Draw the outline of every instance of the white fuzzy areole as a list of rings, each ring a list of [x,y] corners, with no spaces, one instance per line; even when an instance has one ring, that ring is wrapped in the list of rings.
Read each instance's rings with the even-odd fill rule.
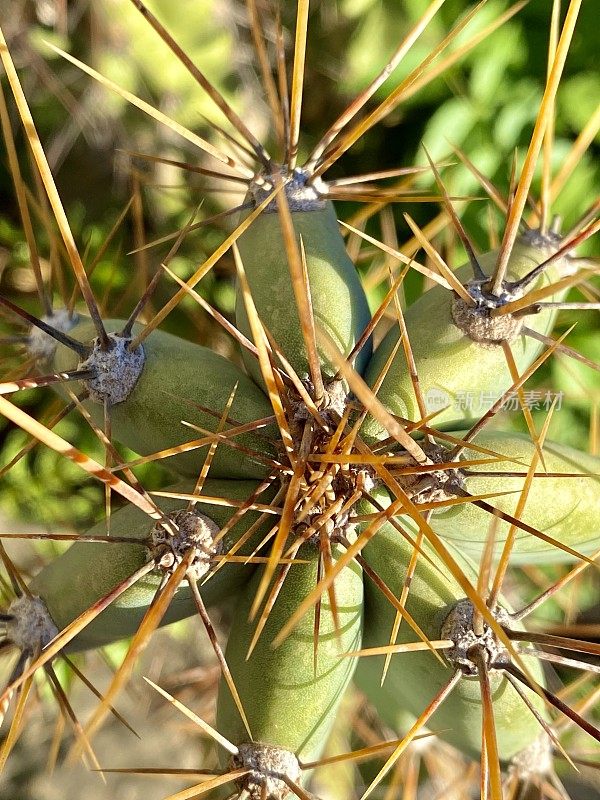
[[[49,361],[54,357],[58,342],[49,335],[37,327],[33,326],[30,331],[27,344],[28,354],[38,361],[44,362]],[[65,309],[61,309],[43,317],[41,321],[63,333],[67,333],[79,322],[79,316]]]
[[[456,461],[456,468],[447,468],[429,472],[395,475],[396,479],[409,496],[413,502],[420,504],[432,502],[441,502],[456,497],[458,489],[465,489],[464,473],[460,467],[460,460]],[[444,463],[448,461],[450,452],[448,448],[437,444],[423,443],[422,448],[428,458],[426,464]],[[418,462],[413,458],[409,457],[407,463],[418,468]]]
[[[91,400],[101,404],[107,401],[109,406],[115,405],[126,400],[132,392],[143,369],[145,361],[145,353],[141,345],[132,351],[128,349],[132,339],[120,336],[114,333],[108,333],[108,337],[111,342],[110,349],[102,350],[98,339],[94,339],[92,353],[78,365],[78,369],[88,369],[95,372],[95,376],[85,381]]]
[[[233,769],[242,768],[250,769],[249,773],[238,780],[238,785],[247,791],[251,800],[282,800],[290,794],[290,789],[281,776],[285,776],[295,783],[299,783],[301,774],[300,766],[297,758],[294,753],[284,748],[259,742],[239,744],[238,754],[233,756],[232,765]]]
[[[7,623],[7,637],[22,653],[37,653],[50,642],[59,632],[43,600],[38,596],[23,595],[12,602],[7,613],[14,618]]]
[[[216,545],[214,539],[221,529],[213,520],[197,511],[180,510],[167,515],[170,522],[169,529],[165,524],[157,523],[151,533],[153,556],[158,565],[163,569],[172,572],[179,565],[190,550],[194,550],[194,557],[189,569],[197,581],[209,571],[212,557],[223,552],[223,543],[221,539]]]
[[[516,317],[509,313],[497,316],[491,316],[489,309],[482,306],[470,306],[460,297],[455,297],[452,302],[451,311],[452,317],[457,327],[467,336],[482,347],[491,348],[498,346],[505,342],[512,342],[520,335],[524,322],[524,317]]]
[[[444,651],[444,655],[449,662],[462,671],[466,675],[473,676],[478,674],[478,667],[469,654],[470,649],[477,646],[485,653],[489,665],[508,660],[509,656],[503,645],[499,642],[490,626],[484,620],[482,634],[476,633],[473,627],[474,617],[474,607],[470,599],[464,598],[454,605],[443,623],[440,634],[440,638],[454,641],[454,647]],[[509,617],[503,609],[499,609],[492,615],[504,625]]]
[[[266,173],[258,175],[249,187],[249,193],[256,207],[266,200],[276,187],[276,176],[280,177],[283,181],[287,180],[284,190],[289,209],[293,212],[305,212],[325,209],[327,188],[326,184],[319,178],[309,183],[310,175],[304,169],[296,167],[290,176],[286,167],[275,165],[270,174]],[[266,205],[263,213],[277,213],[278,209],[277,196]]]
[[[332,380],[324,385],[324,394],[318,407],[319,413],[325,425],[336,427],[345,410],[348,400],[349,393],[345,382],[341,380]],[[288,393],[288,400],[292,410],[292,424],[301,424],[312,416],[302,396],[294,390]],[[310,378],[302,381],[309,395],[314,396],[314,386]],[[300,438],[302,433],[300,428],[296,432]]]
[[[527,747],[512,758],[509,769],[510,773],[515,775],[522,781],[526,781],[538,777],[551,774],[553,770],[553,743],[550,737],[544,732]]]

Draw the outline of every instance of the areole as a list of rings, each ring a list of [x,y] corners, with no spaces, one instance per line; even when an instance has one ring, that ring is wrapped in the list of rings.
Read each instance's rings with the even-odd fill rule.
[[[104,423],[104,403],[107,402],[114,437],[141,455],[149,455],[165,450],[174,451],[160,463],[182,475],[197,476],[210,445],[210,433],[215,431],[232,395],[227,428],[232,428],[272,417],[272,408],[266,397],[253,381],[230,361],[208,349],[159,330],[153,331],[136,351],[130,352],[131,339],[118,334],[125,324],[125,320],[104,320],[113,347],[103,351],[94,334],[94,328],[90,320],[84,319],[70,331],[71,336],[90,345],[90,354],[79,363],[77,354],[58,344],[53,364],[55,370],[61,372],[77,368],[90,368],[96,375],[82,385],[76,380],[69,385],[75,391],[87,389],[90,395],[86,406],[97,423]],[[232,437],[217,448],[211,468],[211,478],[261,478],[269,473],[269,465],[277,455],[272,427],[265,423],[257,425],[257,430]],[[204,437],[206,444],[181,452],[179,446]],[[134,335],[142,326],[134,326]],[[183,420],[196,428],[185,426]]]
[[[31,581],[28,589],[44,603],[55,626],[61,630],[149,562],[156,566],[122,593],[95,619],[88,624],[69,645],[70,650],[86,650],[135,634],[144,614],[154,599],[162,581],[164,572],[173,570],[188,549],[193,548],[198,552],[191,569],[198,578],[206,577],[209,568],[219,563],[213,558],[225,553],[258,522],[259,512],[249,511],[214,545],[212,539],[234,514],[237,508],[202,501],[199,495],[199,503],[190,511],[188,501],[173,497],[159,498],[158,505],[165,513],[166,524],[158,524],[134,506],[129,505],[113,513],[108,537],[105,522],[100,522],[86,533],[92,537],[106,537],[106,541],[76,542],[62,555],[45,566]],[[202,584],[201,591],[205,604],[209,607],[233,597],[253,570],[252,564],[232,563],[224,566]],[[236,502],[249,500],[259,486],[256,482],[208,479],[202,492],[208,497],[224,497]],[[161,623],[166,624],[196,613],[194,602],[187,585],[180,585]],[[249,555],[271,526],[264,520],[240,550],[240,554]],[[194,488],[188,484],[179,484],[171,488],[174,493],[189,492]],[[262,498],[272,497],[273,490],[263,493]]]
[[[551,331],[556,315],[554,309],[545,309],[526,318],[512,314],[494,316],[493,312],[523,295],[534,286],[545,285],[573,272],[570,260],[566,255],[553,262],[538,276],[535,270],[559,250],[559,241],[553,236],[541,236],[536,232],[528,232],[517,239],[510,256],[505,291],[498,296],[491,295],[487,288],[489,278],[468,279],[472,271],[468,263],[455,272],[473,301],[471,305],[442,286],[433,286],[406,310],[405,317],[408,336],[427,412],[435,412],[435,426],[441,429],[458,429],[478,419],[513,385],[514,380],[502,346],[503,341],[510,346],[517,371],[521,375],[541,353],[543,346],[538,340],[522,333],[524,324],[537,333],[547,335]],[[399,348],[377,393],[377,397],[391,413],[408,420],[419,420],[421,415],[403,348]],[[371,387],[376,383],[399,338],[398,327],[393,327],[374,353],[364,374]],[[373,419],[368,417],[362,429],[368,439],[383,439],[389,434]],[[484,275],[492,275],[499,251],[491,251],[476,258]]]

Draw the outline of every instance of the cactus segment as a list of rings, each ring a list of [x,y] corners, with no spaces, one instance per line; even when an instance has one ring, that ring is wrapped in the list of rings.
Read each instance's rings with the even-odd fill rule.
[[[312,188],[307,199],[305,186],[292,181],[285,188],[298,243],[304,251],[315,326],[324,330],[341,353],[348,355],[370,321],[369,306],[356,269],[347,253],[339,228],[333,203],[320,198]],[[310,379],[307,350],[300,323],[277,206],[275,200],[237,241],[253,299],[260,318],[302,381]],[[236,325],[247,337],[251,335],[243,299],[238,292],[236,307]],[[318,346],[319,358],[324,379],[333,378],[338,369]],[[370,357],[370,339],[357,356],[355,367],[362,374]],[[244,352],[245,366],[259,383],[261,378],[256,360]]]
[[[507,461],[471,467],[462,479],[466,491],[473,495],[501,492],[511,493],[488,501],[496,508],[518,517],[520,521],[585,555],[590,555],[600,547],[600,533],[598,529],[598,510],[600,506],[600,458],[563,445],[547,442],[543,446],[544,465],[539,464],[522,513],[516,515],[516,507],[528,467],[537,452],[535,446],[527,436],[514,433],[491,432],[478,434],[472,441],[478,446],[520,461],[523,466]],[[432,522],[433,529],[447,541],[453,542],[472,557],[480,556],[485,546],[491,518],[489,513],[470,502],[435,512]],[[574,560],[572,555],[518,527],[510,558],[513,564],[538,562],[541,558],[546,563]],[[510,522],[497,520],[495,546],[498,557],[507,538]],[[461,458],[468,459],[482,457],[476,451],[465,449]],[[522,477],[503,476],[502,472],[521,471]],[[487,474],[478,478],[479,471]],[[465,433],[456,433],[458,439]],[[567,477],[578,474],[582,477]]]
[[[427,413],[436,412],[435,425],[441,429],[456,429],[477,420],[512,386],[513,382],[501,342],[506,340],[510,345],[518,372],[523,373],[541,352],[540,342],[521,333],[524,318],[528,327],[544,335],[550,334],[556,313],[550,308],[526,318],[509,315],[490,317],[482,282],[473,281],[465,285],[478,304],[475,308],[468,307],[466,302],[441,286],[436,286],[424,293],[405,313],[405,320]],[[399,347],[377,394],[378,398],[391,413],[410,420],[419,420],[421,416],[403,349]],[[541,238],[530,231],[517,239],[510,258],[508,275],[512,282],[524,276],[556,252],[557,246],[554,240]],[[399,338],[399,332],[396,325],[386,336],[376,350],[366,370],[365,378],[371,387],[375,384]],[[536,285],[546,285],[570,268],[566,256],[552,264]],[[389,434],[370,416],[363,427],[363,434],[370,439],[385,439]],[[477,258],[484,273],[491,274],[497,259],[498,251],[491,251]],[[457,270],[456,275],[461,280],[468,278],[470,267],[466,265]],[[509,293],[499,302],[507,302],[514,297]]]
[[[159,587],[164,574],[160,567],[170,569],[176,561],[179,541],[174,543],[172,535],[134,506],[126,506],[114,513],[111,519],[111,536],[131,538],[132,544],[124,542],[76,542],[64,554],[45,566],[31,582],[30,591],[43,600],[57,628],[63,629],[78,616],[153,558],[157,561],[157,568],[139,580],[119,597],[83,630],[69,645],[69,650],[84,650],[103,645],[134,634]],[[220,569],[201,586],[201,594],[206,605],[211,606],[229,599],[249,577],[253,566],[232,562]],[[256,491],[258,484],[248,481],[209,480],[205,482],[203,492],[206,496],[245,501]],[[161,624],[167,624],[194,614],[195,606],[187,584],[181,584]],[[218,544],[217,554],[227,553],[258,519],[258,512],[247,511]],[[216,531],[224,526],[238,509],[208,503],[198,503],[194,510],[211,520]],[[182,519],[187,502],[173,498],[160,498],[159,506],[185,535],[185,523]],[[239,553],[249,555],[272,525],[268,520],[256,528]],[[200,553],[196,567],[199,579],[207,570],[208,554],[205,542],[194,542]],[[106,525],[103,520],[88,532],[94,536],[106,536]],[[202,520],[193,512],[187,516]],[[181,487],[173,487],[174,491],[185,491]]]
[[[226,657],[255,741],[286,749],[301,761],[310,761],[319,757],[335,719],[337,709],[354,671],[354,660],[342,655],[360,647],[362,634],[363,584],[361,569],[355,563],[343,569],[334,584],[339,616],[339,635],[336,631],[332,610],[327,597],[322,597],[316,654],[313,650],[315,611],[309,612],[285,641],[275,649],[271,648],[273,639],[301,602],[316,586],[320,551],[309,541],[299,549],[297,559],[306,559],[308,563],[293,565],[286,577],[260,637],[247,661],[247,655],[255,627],[247,621],[261,575],[260,569],[243,590],[237,605],[226,651]],[[221,680],[217,710],[217,726],[220,732],[238,746],[247,743],[248,736],[225,683]],[[342,551],[338,545],[332,547],[335,560]]]
[[[271,406],[261,390],[233,363],[208,349],[159,330],[153,331],[143,343],[143,353],[127,351],[126,340],[113,334],[122,329],[125,321],[107,320],[105,325],[115,343],[113,350],[102,352],[96,345],[84,365],[98,371],[98,377],[85,382],[91,396],[86,405],[98,425],[103,423],[103,397],[108,400],[114,438],[142,455],[149,455],[202,437],[202,434],[181,423],[185,421],[211,432],[215,431],[232,392],[237,387],[229,415],[233,427],[271,416]],[[269,440],[270,429],[266,427],[257,433],[246,433],[230,440],[252,452],[241,451],[224,442],[216,448],[210,471],[211,478],[263,478],[270,471],[261,457],[268,461],[276,456],[275,448]],[[160,462],[182,475],[197,476],[210,446],[205,446],[171,456]],[[53,366],[59,373],[77,367],[77,356],[64,346],[58,345]],[[93,343],[95,334],[91,320],[83,320],[69,334],[85,343]],[[69,385],[75,392],[82,384],[74,383]],[[211,409],[212,415],[199,406]],[[125,360],[117,359],[120,353]]]
[[[370,683],[369,697],[384,720],[394,728],[402,730],[408,712],[418,717],[447,682],[459,664],[458,658],[443,665],[427,650],[393,655],[383,688],[379,691],[384,664],[384,656],[362,656],[367,665],[361,665],[363,683]],[[432,642],[450,638],[448,619],[465,593],[450,575],[435,550],[425,541],[420,547],[433,563],[419,555],[405,607]],[[426,724],[440,737],[468,755],[478,759],[481,751],[482,705],[478,678],[463,668],[463,675],[449,696]],[[495,724],[500,758],[506,760],[525,748],[540,732],[539,724],[506,678],[495,671],[490,671]],[[397,597],[401,595],[413,549],[412,545],[390,524],[386,523],[363,550],[364,558]],[[389,644],[396,611],[386,598],[367,582],[365,589],[365,649]],[[466,557],[453,548],[449,548],[453,556],[473,584],[476,579],[476,570]],[[415,633],[405,624],[401,624],[396,642],[400,644],[415,641]],[[526,663],[537,681],[543,685],[543,675],[534,661],[526,659]],[[531,691],[528,696],[533,706],[544,715],[543,702]]]
[[[27,360],[0,385],[0,396],[53,384],[61,407],[44,424],[0,397],[0,410],[30,437],[103,483],[108,506],[113,488],[131,503],[81,537],[50,533],[56,539],[80,539],[27,584],[0,542],[2,596],[17,596],[0,614],[0,650],[20,650],[0,701],[0,725],[11,697],[19,693],[10,729],[0,748],[0,773],[22,730],[26,697],[44,669],[62,715],[52,740],[49,766],[58,758],[64,721],[73,725],[77,753],[101,773],[91,742],[109,709],[125,721],[112,705],[155,627],[198,613],[221,668],[215,727],[149,680],[156,690],[222,747],[222,769],[125,766],[106,771],[200,777],[199,785],[170,794],[170,800],[201,797],[253,800],[313,800],[302,787],[316,767],[337,765],[319,795],[348,799],[359,782],[336,771],[394,748],[361,800],[430,797],[529,800],[567,797],[551,765],[555,754],[584,767],[599,765],[573,735],[572,723],[600,743],[594,720],[597,683],[578,680],[553,695],[550,665],[600,674],[600,645],[579,637],[594,586],[587,556],[530,600],[521,572],[539,589],[536,570],[508,571],[515,565],[566,561],[599,548],[600,458],[544,441],[552,413],[538,438],[530,415],[524,414],[532,436],[487,432],[488,410],[536,367],[558,311],[600,308],[592,276],[599,263],[575,258],[575,249],[600,228],[600,203],[578,182],[587,211],[567,197],[560,205],[579,222],[561,239],[551,207],[600,130],[597,111],[581,131],[557,173],[553,156],[555,132],[561,133],[559,86],[582,0],[551,3],[547,81],[519,179],[515,155],[507,199],[456,146],[455,151],[506,217],[502,247],[477,257],[452,203],[477,198],[450,196],[431,157],[426,156],[439,191],[425,194],[413,181],[423,167],[376,168],[356,153],[369,173],[330,178],[329,169],[387,115],[393,127],[405,101],[445,72],[528,2],[513,0],[504,14],[476,21],[481,2],[464,3],[441,0],[401,3],[297,3],[293,63],[283,22],[291,13],[284,3],[229,0],[215,9],[228,18],[245,10],[235,63],[246,72],[246,42],[253,39],[276,139],[276,162],[249,127],[263,128],[262,114],[247,123],[203,73],[196,48],[188,54],[142,0],[122,0],[145,18],[171,54],[219,113],[207,140],[160,110],[52,45],[52,49],[169,129],[166,151],[177,147],[170,134],[180,135],[213,161],[199,166],[165,151],[128,156],[210,177],[217,212],[145,244],[143,197],[160,186],[136,166],[131,200],[92,262],[79,253],[1,29],[0,54],[34,160],[35,195],[22,179],[9,116],[0,88],[0,119],[43,316],[41,320],[0,295],[0,307],[35,327],[0,339],[27,352]],[[303,109],[309,18],[334,14],[336,35],[363,27],[359,6],[401,6],[391,37],[403,36],[384,67],[330,125],[299,169],[300,123],[325,104]],[[131,206],[135,252],[176,239],[162,265],[181,286],[144,328],[133,324],[159,285],[161,269],[145,287],[129,320],[101,320],[95,287],[110,301],[118,292],[97,267]],[[235,311],[237,326],[195,297],[242,347],[245,371],[210,350],[157,328],[230,249],[240,279]],[[387,254],[368,280],[377,295],[391,256],[434,274],[411,260],[417,242],[442,282],[401,312],[402,270],[371,319],[366,294],[339,230],[332,199],[366,204],[348,226]],[[96,693],[67,652],[88,650],[133,635],[132,644],[91,719],[80,725],[55,667],[62,661]],[[343,726],[354,710],[339,706],[354,679],[400,739],[372,744],[368,718],[353,727],[368,747],[321,759],[327,740],[355,745]],[[239,217],[249,215],[183,283],[166,267],[191,230]],[[510,27],[497,41],[499,58],[472,63],[472,89],[457,110],[469,122],[469,100],[507,94],[498,78],[518,29]],[[104,467],[51,429],[84,402],[108,455]],[[157,501],[115,475],[153,459],[196,483],[178,484]],[[446,209],[422,230],[405,215],[416,238],[397,247],[392,202],[442,200]],[[517,626],[572,581],[578,603],[569,604],[566,624],[529,632]],[[481,762],[456,775],[434,749],[421,776],[418,751],[400,756],[427,729],[426,748],[439,738]],[[0,242],[0,280],[31,304],[32,281],[19,278],[22,245],[9,226],[8,249]],[[80,43],[78,24],[66,12],[67,3],[25,4],[26,15]],[[515,100],[500,113],[519,122],[493,131],[494,146],[520,132],[529,83],[517,79]],[[225,656],[205,607],[236,603]],[[31,61],[48,91],[63,84],[42,68],[18,25],[10,24],[22,64]],[[433,243],[441,233],[450,252],[460,239],[470,261],[453,275]],[[92,321],[73,313],[78,295],[60,269],[66,253]],[[224,211],[217,179],[244,189],[245,201]],[[371,333],[395,308],[399,319],[373,355]],[[446,102],[425,131],[437,154],[440,121],[457,115]],[[143,458],[116,465],[112,438]],[[47,232],[39,255],[28,208]],[[365,28],[381,33],[389,14],[378,9]],[[161,214],[163,223],[180,216],[187,195]],[[598,370],[598,365],[557,341],[554,348]],[[568,286],[577,286],[588,302],[561,302]],[[514,613],[500,593],[515,590],[522,607]],[[25,444],[0,476],[28,453],[34,441]],[[79,95],[67,93],[66,108],[79,112]],[[556,710],[567,718],[566,753]],[[536,171],[541,189],[539,202],[530,196]],[[473,157],[492,155],[483,138]],[[381,225],[381,243],[365,232]],[[327,81],[311,86],[313,101]],[[23,378],[33,362],[44,369]]]

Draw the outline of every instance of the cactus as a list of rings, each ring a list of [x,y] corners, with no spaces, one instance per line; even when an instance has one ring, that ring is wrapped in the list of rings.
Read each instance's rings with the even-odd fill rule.
[[[0,54],[5,71],[0,118],[36,299],[2,290],[0,307],[6,314],[6,377],[0,385],[0,415],[26,438],[0,469],[7,481],[39,451],[68,472],[66,495],[84,507],[85,533],[63,533],[40,511],[47,533],[3,533],[3,540],[40,539],[47,563],[30,571],[1,543],[3,650],[9,667],[0,703],[6,734],[0,748],[0,771],[8,769],[33,708],[34,686],[44,703],[51,695],[75,735],[67,765],[80,758],[107,777],[122,772],[133,791],[140,773],[188,778],[193,782],[168,800],[202,796],[256,800],[430,797],[431,792],[490,800],[566,797],[562,767],[598,765],[600,734],[595,704],[600,649],[563,599],[571,588],[593,597],[599,551],[600,463],[560,421],[577,410],[549,390],[537,414],[526,396],[557,359],[597,374],[600,366],[571,343],[567,323],[599,308],[590,243],[600,228],[597,199],[571,200],[563,226],[553,213],[571,173],[599,131],[598,113],[592,115],[556,170],[553,145],[557,100],[582,1],[548,9],[548,70],[524,159],[508,168],[506,194],[457,146],[429,140],[421,164],[332,178],[330,169],[392,111],[518,16],[523,2],[501,11],[472,5],[454,20],[442,0],[426,2],[378,73],[308,150],[301,136],[301,114],[312,88],[306,77],[309,1],[294,3],[294,48],[286,43],[287,7],[273,15],[256,0],[247,0],[247,20],[267,99],[264,138],[234,98],[214,84],[157,15],[140,0],[105,0],[119,4],[194,82],[215,121],[197,133],[110,76],[51,44],[52,57],[85,74],[83,81],[152,118],[195,149],[193,156],[173,156],[170,140],[151,154],[130,152],[132,197],[93,259],[77,242],[27,98],[30,88],[14,67],[19,38],[6,42],[11,20],[0,18]],[[155,671],[144,687],[188,717],[216,747],[196,755],[197,772],[175,764],[137,767],[122,746],[120,766],[98,757],[96,736],[110,715],[131,728],[119,709],[127,681],[139,683],[140,657],[159,627],[197,615],[203,626],[202,652],[183,634],[189,664],[217,662],[218,689],[180,701]],[[152,242],[145,241],[143,184],[152,169],[187,173],[194,213],[180,205]],[[134,248],[116,288],[93,274],[119,255],[111,241],[131,210]],[[101,651],[118,659],[107,688],[95,688],[82,665]],[[193,183],[193,175],[239,188],[237,202],[214,209],[208,185]],[[78,678],[98,701],[83,722],[68,691]],[[410,242],[397,246],[393,205],[407,203]],[[456,194],[449,187],[455,160],[461,162],[472,189]],[[441,766],[447,754],[466,769],[449,781]],[[396,78],[397,67],[421,47],[421,62]],[[426,225],[416,223],[417,201],[432,209]],[[484,214],[471,211],[482,192],[489,195]],[[418,779],[419,753],[426,753],[427,774]],[[489,244],[474,244],[483,224]],[[354,214],[338,225],[349,201]],[[31,153],[31,187],[24,167]],[[205,193],[209,211],[196,207]]]

